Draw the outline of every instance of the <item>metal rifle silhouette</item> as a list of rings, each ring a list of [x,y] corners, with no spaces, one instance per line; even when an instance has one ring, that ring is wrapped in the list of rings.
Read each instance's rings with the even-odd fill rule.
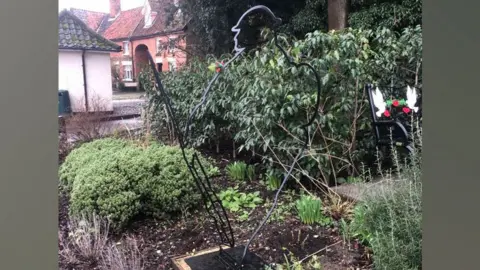
[[[217,72],[209,82],[203,93],[200,101],[191,112],[188,118],[186,125],[185,132],[182,134],[177,122],[168,91],[163,86],[159,74],[155,67],[155,63],[150,53],[146,53],[153,71],[157,87],[163,99],[168,114],[171,120],[180,147],[182,151],[183,157],[202,195],[204,205],[215,226],[220,237],[220,251],[217,257],[226,267],[226,269],[242,269],[249,246],[253,240],[269,219],[277,205],[279,195],[284,187],[292,172],[295,165],[300,159],[304,157],[304,153],[308,146],[308,142],[309,134],[308,127],[312,125],[318,113],[320,103],[321,85],[321,81],[320,76],[313,66],[308,63],[296,63],[287,53],[279,43],[278,38],[277,27],[281,24],[282,20],[274,15],[274,14],[268,7],[261,5],[257,5],[247,10],[239,19],[237,23],[231,30],[235,33],[234,42],[234,56],[222,66],[223,71],[227,70],[229,64],[238,58],[246,49],[239,46],[238,37],[241,31],[240,25],[246,17],[256,11],[261,11],[269,15],[273,22],[274,43],[287,60],[289,64],[299,68],[303,66],[311,70],[315,76],[316,82],[317,97],[315,110],[311,118],[301,127],[304,131],[305,136],[303,145],[299,152],[294,159],[277,192],[272,206],[265,217],[256,229],[245,246],[241,260],[237,261],[233,257],[223,250],[222,245],[227,245],[231,248],[235,248],[235,241],[232,228],[225,209],[212,188],[210,181],[206,172],[200,161],[195,151],[190,160],[187,157],[185,149],[188,144],[191,123],[198,109],[205,104],[209,91],[221,73]]]

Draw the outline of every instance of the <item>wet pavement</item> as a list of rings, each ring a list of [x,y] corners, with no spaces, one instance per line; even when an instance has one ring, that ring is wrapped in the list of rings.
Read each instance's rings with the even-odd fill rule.
[[[126,100],[114,100],[113,103],[114,115],[140,115],[142,111],[143,105],[145,104],[145,100],[141,99],[130,99]]]

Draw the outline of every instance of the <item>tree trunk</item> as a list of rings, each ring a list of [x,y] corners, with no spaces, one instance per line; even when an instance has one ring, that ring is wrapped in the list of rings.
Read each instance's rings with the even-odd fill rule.
[[[236,145],[234,139],[232,143],[233,143],[233,158],[235,161],[236,157]]]
[[[332,30],[339,30],[343,29],[347,27],[348,9],[348,0],[328,0],[328,27],[329,31]]]

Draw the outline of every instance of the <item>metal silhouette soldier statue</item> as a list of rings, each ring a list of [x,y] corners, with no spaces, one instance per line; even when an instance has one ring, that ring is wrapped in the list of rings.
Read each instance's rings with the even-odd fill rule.
[[[229,61],[224,64],[217,64],[216,71],[217,71],[204,90],[201,100],[193,109],[187,121],[185,132],[182,134],[173,110],[169,94],[163,86],[158,73],[155,68],[155,64],[151,55],[148,54],[149,61],[154,74],[157,87],[160,92],[166,106],[167,112],[173,124],[180,148],[182,149],[183,157],[202,195],[203,202],[208,214],[212,219],[220,238],[220,251],[215,256],[216,264],[200,266],[192,261],[191,264],[186,261],[192,268],[209,270],[224,269],[262,269],[263,263],[259,257],[249,251],[248,248],[255,237],[270,217],[277,205],[278,197],[290,176],[296,163],[304,156],[304,152],[309,147],[308,143],[309,133],[308,128],[314,121],[318,115],[318,111],[320,100],[321,82],[320,77],[316,70],[309,63],[295,63],[278,42],[278,38],[277,27],[281,24],[282,20],[274,15],[270,9],[262,5],[257,5],[246,11],[240,18],[237,23],[231,30],[235,33],[234,42],[234,55]],[[209,92],[213,84],[221,74],[228,69],[228,65],[242,54],[246,49],[239,46],[238,37],[241,31],[240,25],[248,15],[258,11],[263,12],[273,20],[271,27],[273,31],[275,45],[279,49],[290,64],[297,67],[303,66],[311,70],[316,79],[317,93],[316,108],[311,118],[302,126],[305,135],[303,146],[295,157],[276,194],[271,208],[265,217],[253,233],[246,245],[235,247],[235,241],[232,228],[225,209],[212,188],[211,184],[205,171],[196,153],[188,158],[184,150],[189,143],[189,127],[197,111],[205,102]],[[229,246],[229,249],[222,249],[223,245]]]

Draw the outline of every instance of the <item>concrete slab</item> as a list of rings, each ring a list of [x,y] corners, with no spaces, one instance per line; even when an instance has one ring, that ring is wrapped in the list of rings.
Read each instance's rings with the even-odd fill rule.
[[[359,183],[345,184],[332,188],[336,193],[345,199],[358,202],[363,200],[366,196],[378,194],[392,188],[397,181],[402,181],[398,179],[386,178],[378,178],[368,183]]]

